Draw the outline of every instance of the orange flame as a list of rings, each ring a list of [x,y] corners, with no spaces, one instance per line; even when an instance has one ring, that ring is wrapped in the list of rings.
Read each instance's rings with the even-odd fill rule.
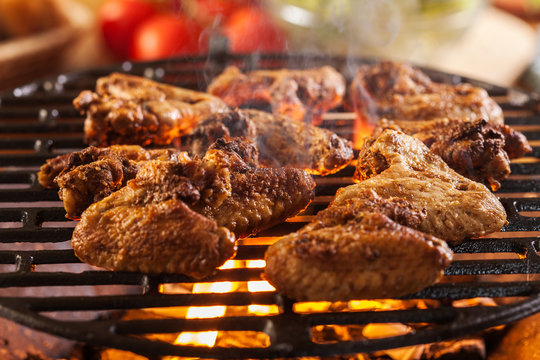
[[[181,332],[174,343],[182,345],[195,345],[212,347],[215,343],[218,333],[218,331],[207,331],[203,332]],[[193,306],[188,309],[186,315],[186,319],[216,318],[224,316],[226,311],[226,306],[205,306],[201,307]],[[213,283],[198,283],[194,284],[192,292],[195,293],[224,293],[231,292],[235,290],[233,282],[215,282]],[[231,261],[227,261],[220,269],[235,267],[235,263]]]
[[[279,313],[279,308],[275,305],[248,305],[248,312],[251,314],[264,316],[265,315],[275,314]],[[248,291],[252,292],[271,291],[275,291],[275,288],[266,281],[262,280],[260,281],[250,281],[247,283]],[[251,268],[265,268],[265,260],[250,260],[246,262],[246,267]]]
[[[364,142],[365,138],[371,135],[375,126],[369,119],[364,116],[358,113],[356,117],[355,117],[353,129],[354,129],[353,146],[356,149],[360,149]]]
[[[321,343],[365,339],[371,339],[405,334],[415,331],[410,325],[395,323],[385,324],[349,325],[319,325],[312,328],[312,335],[314,343]],[[437,306],[438,301],[420,300],[408,300],[379,299],[375,300],[359,300],[344,302],[298,302],[294,304],[293,311],[297,313],[306,313],[352,311],[380,311],[413,308],[419,309]],[[269,347],[269,340],[265,333],[254,331],[235,332],[221,331],[206,331],[204,332],[183,332],[178,335],[174,343],[180,345],[241,347],[246,346]],[[244,307],[210,306],[196,306],[187,308],[186,319],[213,318],[238,315],[242,312],[255,316],[261,316],[279,314],[280,310],[277,305],[268,305],[252,304]],[[276,290],[267,281],[258,280],[254,281],[234,282],[194,283],[192,293],[221,293],[239,291],[246,291],[255,292]],[[381,352],[393,359],[418,359],[424,350],[424,345],[393,349]],[[265,264],[264,260],[229,260],[220,269],[247,268],[264,268]],[[453,306],[474,306],[480,304],[490,306],[489,299],[467,299],[467,301],[457,302]],[[167,357],[167,360],[182,360],[178,357]]]
[[[173,343],[180,345],[190,345],[211,347],[215,346],[219,333],[218,331],[207,331],[203,332],[181,332]],[[226,293],[241,290],[242,284],[234,282],[216,282],[212,283],[194,283],[192,293]],[[227,306],[194,306],[188,308],[185,319],[216,318],[225,316],[227,311]],[[264,260],[255,260],[245,261],[229,260],[219,269],[227,269],[247,267],[248,268],[263,268],[265,264]],[[275,305],[249,305],[246,311],[250,314],[257,315],[269,315],[279,313],[279,308]],[[276,290],[266,281],[260,281],[250,281],[244,284],[244,289],[247,285],[247,290],[251,292],[270,291]],[[179,360],[180,358],[176,357],[172,357],[168,360]]]

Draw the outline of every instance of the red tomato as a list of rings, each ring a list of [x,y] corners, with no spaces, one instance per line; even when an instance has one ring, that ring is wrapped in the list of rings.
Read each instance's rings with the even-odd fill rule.
[[[233,12],[227,20],[223,29],[225,35],[229,40],[232,52],[241,53],[245,53],[257,51],[266,52],[279,52],[287,49],[287,41],[285,35],[281,30],[262,9],[252,6],[244,6]]]
[[[214,28],[223,23],[225,19],[239,7],[244,5],[253,0],[170,0],[170,9],[174,11],[181,11],[193,18],[204,27]]]
[[[105,43],[114,54],[121,59],[126,59],[129,52],[129,47],[136,27],[141,23],[155,14],[155,9],[151,4],[141,0],[106,0],[101,6],[98,11],[98,19]]]
[[[182,15],[164,14],[159,14],[143,22],[135,31],[131,45],[130,57],[135,60],[152,60],[179,55],[196,54],[206,51],[207,45],[207,37],[202,28],[194,21],[187,17]]]
[[[203,23],[210,23],[216,20],[222,20],[232,14],[239,6],[240,1],[236,0],[196,0],[197,7],[196,5],[197,18]]]

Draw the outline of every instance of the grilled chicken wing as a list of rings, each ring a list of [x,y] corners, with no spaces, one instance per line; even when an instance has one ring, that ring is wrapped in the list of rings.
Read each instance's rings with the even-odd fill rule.
[[[438,281],[451,261],[452,253],[445,242],[432,236],[413,229],[407,226],[417,226],[427,216],[421,211],[415,210],[407,200],[395,198],[383,199],[371,190],[367,190],[358,193],[356,198],[349,199],[338,205],[333,203],[326,209],[318,213],[310,224],[296,232],[286,236],[270,246],[265,254],[266,266],[264,276],[279,292],[297,300],[312,301],[343,301],[355,299],[396,297],[418,291]]]
[[[45,188],[57,188],[58,186],[54,180],[68,165],[71,153],[67,153],[47,160],[41,167],[37,175],[39,184]]]
[[[503,125],[504,121],[502,109],[488,94],[486,90],[466,83],[454,85],[434,82],[424,73],[413,66],[403,63],[386,61],[371,65],[364,65],[359,68],[350,86],[350,102],[355,110],[375,123],[381,118],[386,118],[392,120],[409,120],[413,121],[446,118],[464,120],[475,120],[484,119],[491,123]]]
[[[500,188],[500,182],[510,174],[510,160],[505,148],[506,142],[503,133],[487,126],[487,122],[481,119],[469,122],[457,122],[444,119],[425,121],[394,121],[381,119],[373,132],[373,136],[377,136],[386,129],[392,129],[401,131],[418,139],[428,146],[433,153],[440,156],[453,170],[466,177],[489,186],[494,192]],[[510,134],[515,132],[503,124],[503,128],[507,128]]]
[[[232,110],[228,112],[211,115],[200,121],[190,135],[185,139],[192,155],[202,156],[213,142],[218,138],[225,136],[242,137],[254,142],[259,152],[259,162],[266,167],[290,167],[301,168],[312,174],[323,175],[334,173],[345,167],[353,159],[353,151],[350,142],[345,139],[341,138],[331,131],[293,120],[285,116],[275,115],[256,110]]]
[[[93,204],[85,211],[73,234],[71,243],[77,257],[89,264],[112,270],[125,271],[137,271],[147,273],[179,273],[202,279],[211,274],[235,253],[235,237],[226,227],[218,226],[215,221],[193,211],[180,199],[173,197],[163,200],[159,188],[140,188],[135,181],[105,199]],[[176,191],[189,191],[189,184],[184,190],[179,182]]]
[[[231,107],[270,106],[273,113],[288,116],[296,120],[302,121],[307,118],[311,123],[316,124],[320,123],[322,114],[341,104],[346,89],[344,77],[332,67],[326,66],[317,69],[299,70],[282,69],[278,70],[258,70],[244,74],[236,67],[232,66],[227,68],[224,72],[214,79],[207,89],[208,92],[221,98]]]
[[[305,208],[313,200],[315,183],[311,176],[302,170],[291,168],[255,168],[249,166],[237,156],[224,157],[223,146],[214,146],[218,149],[210,149],[202,160],[204,174],[212,173],[210,169],[220,169],[223,175],[217,176],[215,182],[202,188],[205,196],[190,206],[196,211],[215,220],[220,225],[225,226],[235,233],[238,237],[244,237],[275,225],[296,214]]]
[[[75,106],[82,113],[87,115],[84,126],[86,144],[98,146],[108,146],[114,144],[162,145],[178,143],[181,135],[188,133],[202,116],[212,113],[224,111],[228,109],[227,105],[220,99],[208,94],[159,83],[140,77],[116,73],[98,79],[95,92],[83,91],[73,102]]]
[[[473,180],[489,185],[494,191],[500,187],[500,182],[510,174],[510,159],[520,157],[532,150],[524,135],[505,125],[501,108],[490,98],[485,90],[468,84],[449,85],[432,82],[426,74],[409,65],[391,62],[383,62],[372,66],[364,66],[359,69],[350,87],[351,103],[359,115],[376,125],[375,136],[388,128],[402,131],[421,140],[434,152],[445,160],[451,168]]]
[[[93,204],[84,211],[73,233],[72,244],[77,256],[90,264],[116,270],[140,271],[153,273],[168,272],[181,273],[196,277],[204,277],[211,273],[234,253],[234,234],[243,237],[281,222],[305,208],[314,196],[314,181],[307,173],[298,169],[281,169],[255,168],[244,162],[234,149],[249,145],[238,144],[227,145],[223,139],[208,151],[204,158],[182,162],[175,161],[153,160],[142,162],[135,179],[128,181],[127,185],[103,199]],[[242,153],[250,152],[244,149]]]
[[[465,178],[454,171],[438,156],[434,154],[420,141],[398,131],[386,130],[377,138],[368,139],[360,151],[355,176],[359,183],[339,189],[334,200],[335,205],[342,204],[366,189],[371,189],[384,198],[396,197],[406,199],[418,209],[425,209],[427,217],[416,229],[444,239],[452,244],[457,244],[465,238],[485,235],[499,230],[507,223],[505,210],[499,200],[483,185]]]
[[[57,188],[58,186],[54,179],[61,173],[69,171],[78,166],[90,163],[104,157],[112,156],[116,156],[126,160],[141,161],[154,159],[173,160],[175,156],[186,157],[188,154],[175,149],[161,149],[147,150],[137,145],[112,145],[111,147],[99,148],[92,146],[77,152],[63,154],[51,159],[47,159],[45,164],[41,166],[38,175],[38,180],[41,186],[48,188]]]
[[[189,159],[187,153],[174,149],[166,149],[146,150],[136,145],[116,145],[106,148],[97,148],[92,146],[77,152],[61,155],[48,161],[41,167],[38,177],[41,185],[48,188],[60,187],[59,196],[63,203],[69,219],[78,219],[83,211],[91,204],[102,199],[126,184],[128,180],[133,179],[138,171],[141,162],[155,159],[160,160],[185,161]]]

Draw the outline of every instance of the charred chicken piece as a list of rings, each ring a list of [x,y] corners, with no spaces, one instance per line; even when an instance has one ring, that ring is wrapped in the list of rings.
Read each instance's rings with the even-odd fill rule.
[[[284,237],[269,247],[265,255],[266,265],[264,276],[280,293],[301,301],[344,301],[356,299],[398,297],[418,291],[438,281],[451,261],[452,253],[445,242],[432,236],[413,229],[407,226],[417,227],[426,214],[415,209],[407,200],[395,198],[383,199],[370,190],[357,193],[358,197],[350,199],[338,205],[333,203],[326,209],[318,213],[310,224],[296,232]]]
[[[510,174],[510,160],[505,148],[509,147],[504,134],[490,126],[482,119],[469,122],[457,122],[446,119],[419,121],[394,121],[381,119],[373,132],[373,136],[377,136],[387,129],[399,130],[420,140],[435,154],[440,156],[453,170],[466,177],[489,186],[494,192],[500,188],[500,182]],[[516,134],[513,130],[504,125],[500,127],[503,131],[507,130],[509,134]],[[515,149],[514,154],[521,152],[521,157],[525,149]]]
[[[225,148],[218,143],[227,141],[222,139],[217,141],[216,146],[208,151],[199,164],[196,159],[192,164],[191,171],[186,176],[194,182],[203,196],[198,201],[191,204],[192,209],[214,220],[221,226],[225,226],[235,233],[237,237],[244,237],[283,222],[286,218],[296,215],[306,207],[313,199],[315,183],[312,177],[302,169],[288,168],[258,168],[250,166],[235,152],[227,152],[220,149]],[[206,180],[201,183],[201,173]]]
[[[45,188],[56,188],[58,187],[54,180],[64,169],[68,167],[69,159],[72,153],[66,153],[50,159],[47,159],[45,163],[41,166],[39,171],[37,175],[39,184]]]
[[[237,109],[218,114],[213,114],[200,121],[190,135],[185,139],[192,155],[202,156],[214,141],[222,136],[242,137],[255,143],[259,153],[259,160],[262,165],[268,167],[291,167],[303,169],[309,173],[319,175],[326,175],[334,173],[348,165],[353,158],[353,150],[349,141],[340,137],[331,131],[293,120],[285,116],[275,115],[256,110],[241,110]]]
[[[178,157],[183,158],[188,157],[187,153],[178,150],[173,148],[163,149],[155,149],[147,150],[137,145],[113,145],[109,147],[99,148],[92,146],[76,152],[63,154],[51,159],[47,159],[45,164],[41,166],[38,175],[38,180],[41,186],[48,188],[58,188],[55,179],[60,173],[67,172],[78,166],[87,164],[107,156],[117,156],[127,160],[140,161],[155,159],[168,160],[172,160]]]
[[[471,179],[489,185],[494,191],[500,188],[500,182],[510,174],[510,159],[520,157],[532,151],[524,135],[504,125],[502,111],[496,102],[490,98],[485,90],[468,84],[449,85],[432,82],[425,73],[409,65],[391,62],[383,62],[373,66],[364,66],[359,69],[351,86],[351,103],[360,116],[376,124],[375,136],[388,128],[402,131],[421,140],[434,152],[445,160],[451,168]]]
[[[84,126],[85,142],[90,145],[99,146],[107,146],[115,144],[156,145],[178,145],[180,136],[188,133],[202,116],[227,110],[227,105],[220,99],[211,95],[156,82],[145,78],[117,73],[98,79],[95,92],[84,90],[73,102],[75,106],[83,114],[87,114]]]
[[[306,172],[296,169],[269,169],[252,167],[241,159],[235,149],[239,149],[242,154],[250,153],[242,143],[229,144],[222,138],[209,150],[203,159],[183,162],[158,160],[152,160],[142,163],[136,177],[128,182],[126,186],[90,206],[83,214],[73,233],[72,244],[76,254],[81,260],[90,264],[114,270],[147,272],[152,273],[181,273],[197,278],[207,277],[235,253],[234,233],[240,237],[248,235],[280,222],[302,210],[313,198],[314,181]]]
[[[385,61],[372,65],[364,65],[359,68],[351,84],[349,101],[354,110],[373,123],[377,122],[380,118],[386,118],[392,120],[409,120],[413,121],[446,118],[458,120],[474,120],[485,119],[490,123],[504,125],[503,113],[500,107],[488,94],[486,90],[466,83],[454,85],[434,82],[424,73],[415,67],[405,63]]]
[[[133,179],[138,171],[141,162],[156,159],[160,160],[185,161],[189,159],[187,153],[174,149],[166,149],[146,150],[136,145],[116,145],[104,148],[89,147],[80,151],[69,154],[65,154],[49,160],[41,167],[38,177],[41,185],[48,188],[60,188],[59,196],[63,203],[69,219],[78,219],[83,211],[91,204],[102,199],[126,184],[128,180]]]
[[[80,259],[90,264],[115,270],[138,271],[153,273],[180,273],[199,278],[210,274],[234,253],[234,234],[241,238],[281,222],[305,208],[314,196],[314,181],[307,173],[298,169],[277,169],[255,168],[245,163],[234,149],[252,145],[235,144],[227,145],[225,140],[219,140],[215,147],[209,150],[204,158],[182,162],[175,161],[151,160],[142,163],[136,177],[119,190],[91,205],[83,213],[73,233],[72,244],[76,254]],[[240,153],[249,153],[245,148]]]
[[[360,152],[355,177],[360,183],[339,189],[334,200],[334,205],[341,205],[349,199],[356,198],[358,193],[370,188],[383,198],[396,197],[406,199],[417,209],[425,209],[427,217],[416,229],[443,239],[452,244],[459,244],[464,238],[482,236],[499,230],[507,223],[505,210],[497,197],[483,185],[463,177],[450,168],[440,157],[434,154],[420,141],[403,133],[393,130],[385,130],[379,137],[366,140]]]
[[[140,187],[134,179],[125,187],[103,200],[93,204],[85,211],[73,234],[71,243],[77,257],[89,264],[116,271],[135,271],[147,273],[180,273],[196,278],[203,278],[211,274],[235,253],[235,237],[227,228],[217,225],[215,221],[197,213],[189,208],[180,198],[190,195],[182,193],[192,190],[187,182],[182,187],[182,180],[176,183],[175,196],[164,199],[159,186],[151,187]]]
[[[291,70],[287,69],[273,70],[258,70],[244,74],[236,67],[232,66],[225,69],[223,73],[216,77],[208,87],[208,92],[221,98],[231,107],[253,107],[270,106],[272,113],[288,116],[296,120],[302,121],[306,119],[315,125],[321,122],[322,115],[329,110],[334,108],[341,104],[346,88],[344,77],[332,67],[324,66],[320,68],[303,70]]]

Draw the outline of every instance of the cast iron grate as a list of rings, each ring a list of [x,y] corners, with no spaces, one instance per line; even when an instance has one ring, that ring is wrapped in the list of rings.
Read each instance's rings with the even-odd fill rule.
[[[189,88],[204,89],[208,81],[228,64],[235,64],[246,70],[258,68],[302,68],[326,64],[333,65],[349,79],[358,65],[369,60],[300,54],[235,56],[227,54],[216,54],[209,59],[196,57],[137,64],[126,63],[117,66],[63,75],[26,85],[0,95],[0,285],[6,291],[14,289],[51,288],[45,296],[20,295],[0,297],[0,315],[31,328],[98,346],[123,349],[149,356],[171,355],[208,358],[266,358],[339,355],[367,352],[435,341],[456,337],[522,318],[540,311],[540,265],[538,236],[540,232],[540,113],[540,102],[532,94],[426,69],[435,80],[452,83],[467,81],[486,88],[504,109],[507,123],[525,133],[534,148],[532,155],[512,163],[512,175],[504,181],[498,194],[508,213],[509,224],[500,232],[481,239],[472,239],[453,249],[459,256],[448,269],[442,282],[406,298],[439,300],[439,307],[377,311],[333,311],[297,312],[297,303],[271,291],[249,292],[244,289],[227,293],[163,293],[163,285],[180,283],[189,288],[195,281],[182,275],[151,276],[137,273],[113,272],[87,268],[74,270],[68,266],[80,264],[68,245],[74,223],[66,220],[55,190],[43,190],[37,182],[36,172],[45,159],[82,148],[82,118],[71,105],[72,100],[82,89],[94,89],[96,78],[114,71],[122,71]],[[107,317],[84,321],[62,320],[48,315],[52,312],[83,312],[206,306],[246,307],[254,304],[276,306],[279,312],[265,315],[239,315],[208,319],[166,318],[124,320]],[[312,214],[326,206],[338,187],[350,184],[352,172],[350,168],[328,178],[317,178],[317,197],[303,215],[240,243],[235,261],[262,260],[268,241],[301,227]],[[430,324],[410,334],[393,337],[321,343],[313,340],[311,328],[321,325],[357,325],[386,322]],[[253,331],[266,334],[270,342],[262,347],[211,347],[173,344],[141,335],[211,330],[228,331]],[[243,267],[220,270],[204,283],[229,282],[261,281],[262,268]],[[125,285],[132,290],[105,295],[64,295],[55,292],[56,287]],[[323,125],[348,138],[352,137],[352,117],[341,109],[327,116]],[[512,299],[504,305],[453,307],[451,301],[479,297]]]

